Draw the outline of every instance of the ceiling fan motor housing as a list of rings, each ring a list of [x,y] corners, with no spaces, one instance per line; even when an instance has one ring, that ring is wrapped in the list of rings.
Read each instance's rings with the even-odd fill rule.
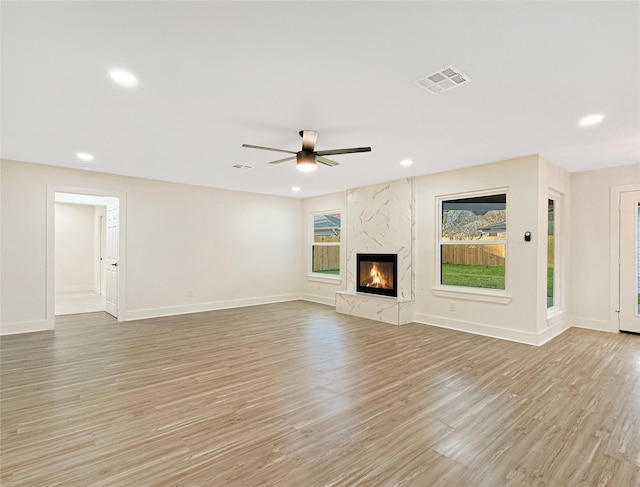
[[[367,147],[351,148],[316,151],[315,147],[317,140],[318,132],[306,130],[298,132],[302,138],[302,150],[298,152],[283,149],[247,144],[242,144],[243,147],[286,153],[295,155],[269,162],[269,164],[277,164],[291,160],[295,157],[296,161],[296,165],[299,170],[306,172],[316,170],[318,162],[331,167],[340,165],[338,163],[326,157],[328,155],[346,154],[371,151],[371,147]]]

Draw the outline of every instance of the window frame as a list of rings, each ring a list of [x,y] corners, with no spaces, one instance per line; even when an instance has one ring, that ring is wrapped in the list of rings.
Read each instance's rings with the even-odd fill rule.
[[[308,250],[308,263],[307,276],[308,280],[323,282],[340,282],[342,278],[342,228],[343,230],[342,219],[343,211],[339,209],[331,209],[329,210],[314,211],[309,213]],[[340,242],[314,242],[315,232],[315,217],[322,215],[331,215],[334,214],[340,215]],[[313,262],[314,258],[313,254],[315,246],[330,247],[339,247],[339,274],[330,274],[313,271]]]
[[[506,230],[504,239],[497,240],[451,241],[446,241],[442,239],[443,209],[443,203],[447,201],[487,196],[505,195],[505,209],[508,210],[509,192],[507,186],[482,190],[450,194],[436,196],[436,206],[435,271],[436,282],[432,289],[432,295],[440,297],[499,303],[506,304],[510,301],[512,296],[509,292],[509,274],[508,270],[509,242],[509,212],[507,211],[506,220]],[[505,289],[500,289],[460,286],[442,284],[442,251],[443,245],[470,245],[470,241],[474,245],[505,245]]]

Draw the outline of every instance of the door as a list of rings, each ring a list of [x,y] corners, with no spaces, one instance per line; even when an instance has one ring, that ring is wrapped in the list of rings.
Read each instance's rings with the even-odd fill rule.
[[[118,304],[118,265],[119,213],[119,203],[115,202],[107,205],[106,243],[105,276],[105,311],[117,318]]]
[[[620,283],[619,324],[620,330],[640,333],[640,274],[639,270],[640,262],[639,248],[640,230],[640,191],[628,191],[620,193],[620,252],[619,256],[620,274]]]

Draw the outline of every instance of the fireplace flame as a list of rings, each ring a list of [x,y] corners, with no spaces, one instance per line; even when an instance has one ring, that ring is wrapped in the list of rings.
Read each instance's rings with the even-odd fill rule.
[[[383,288],[388,288],[393,287],[389,283],[384,274],[378,268],[376,264],[373,264],[370,273],[370,279],[365,285],[366,287]]]

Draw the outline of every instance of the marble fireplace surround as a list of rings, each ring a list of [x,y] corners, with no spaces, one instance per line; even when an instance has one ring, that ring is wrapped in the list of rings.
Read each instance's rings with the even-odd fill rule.
[[[347,190],[346,265],[346,291],[336,292],[336,308],[337,312],[376,320],[397,325],[413,321],[415,272],[414,265],[414,186],[412,177],[381,184]],[[397,274],[398,280],[398,298],[356,292],[357,253],[367,253],[378,254],[395,253],[398,257]]]

